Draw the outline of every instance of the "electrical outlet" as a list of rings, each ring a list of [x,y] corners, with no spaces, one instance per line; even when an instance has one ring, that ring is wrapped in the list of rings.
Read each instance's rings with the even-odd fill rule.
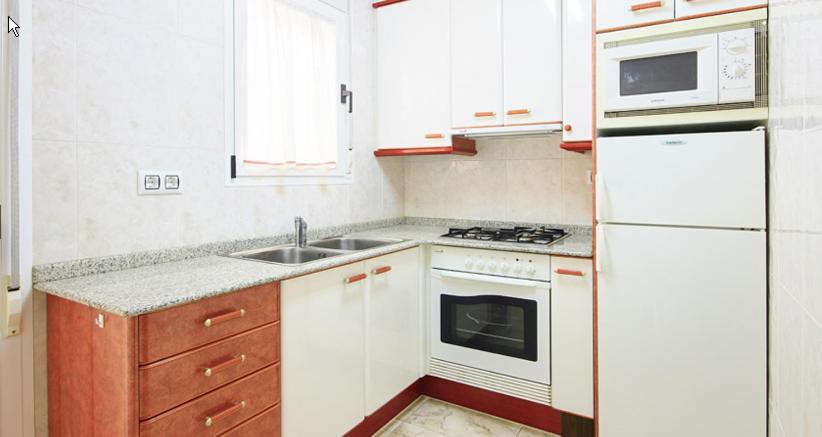
[[[182,173],[178,171],[142,170],[138,172],[138,178],[137,182],[138,188],[138,195],[180,194],[183,192],[182,177]]]

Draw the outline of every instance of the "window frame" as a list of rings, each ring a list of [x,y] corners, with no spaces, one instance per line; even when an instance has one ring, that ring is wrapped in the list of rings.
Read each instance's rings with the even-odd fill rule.
[[[237,27],[235,17],[235,0],[225,0],[224,5],[224,78],[225,134],[225,172],[226,184],[230,186],[301,185],[320,185],[349,184],[353,182],[353,148],[351,139],[353,114],[348,113],[348,104],[339,104],[339,113],[337,155],[337,166],[334,170],[261,168],[243,169],[240,163],[242,152],[237,150],[236,139],[236,118],[235,103],[236,89],[235,32]],[[343,46],[340,52],[344,55],[338,60],[339,82],[351,89],[351,79],[352,51],[350,6],[348,0],[279,0],[307,8],[316,12],[317,6],[330,8],[345,15],[336,22],[345,24]]]

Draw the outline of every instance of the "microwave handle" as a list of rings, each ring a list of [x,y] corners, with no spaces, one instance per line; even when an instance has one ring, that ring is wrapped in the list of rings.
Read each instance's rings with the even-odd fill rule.
[[[467,280],[472,281],[514,286],[529,287],[547,287],[548,283],[523,279],[510,278],[480,274],[476,274],[435,269],[432,272],[432,276],[442,278],[447,278]]]

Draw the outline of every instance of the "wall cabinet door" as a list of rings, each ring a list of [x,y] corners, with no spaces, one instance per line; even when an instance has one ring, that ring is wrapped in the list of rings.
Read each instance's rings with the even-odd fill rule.
[[[503,56],[504,125],[510,125],[555,122],[562,120],[562,49],[561,0],[518,0],[502,2]]]
[[[562,7],[562,44],[563,50],[562,75],[563,91],[562,99],[563,141],[592,141],[593,101],[592,40],[592,0],[564,0]]]
[[[282,282],[281,298],[282,352],[282,418],[283,435],[292,436],[320,437],[342,435],[362,421],[364,417],[364,305],[366,280],[350,283],[344,280],[366,273],[364,263],[356,263]]]
[[[598,1],[596,5],[597,11],[597,29],[600,30],[635,26],[674,19],[674,0],[609,0],[607,1]]]
[[[707,14],[717,12],[763,5],[767,5],[767,0],[676,0],[676,14],[677,18],[703,14]]]
[[[451,47],[452,127],[476,127],[499,126],[503,124],[502,43],[501,0],[451,0]]]
[[[377,144],[379,148],[404,148],[450,146],[450,43],[450,2],[440,0],[415,0],[395,4],[377,11],[377,65],[378,83]]]
[[[552,257],[551,264],[553,271],[551,279],[552,289],[551,295],[552,347],[552,391],[553,407],[560,410],[587,417],[593,417],[593,306],[592,261],[588,259]]]
[[[370,275],[366,301],[366,313],[366,415],[370,415],[418,379],[421,375],[422,351],[421,336],[421,325],[420,251],[418,247],[366,261],[366,270]]]

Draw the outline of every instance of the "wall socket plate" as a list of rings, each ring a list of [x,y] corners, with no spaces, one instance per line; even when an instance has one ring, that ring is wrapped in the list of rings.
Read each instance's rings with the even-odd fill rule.
[[[156,195],[179,194],[183,194],[183,176],[180,171],[162,170],[139,170],[137,182],[138,190],[138,195]]]

